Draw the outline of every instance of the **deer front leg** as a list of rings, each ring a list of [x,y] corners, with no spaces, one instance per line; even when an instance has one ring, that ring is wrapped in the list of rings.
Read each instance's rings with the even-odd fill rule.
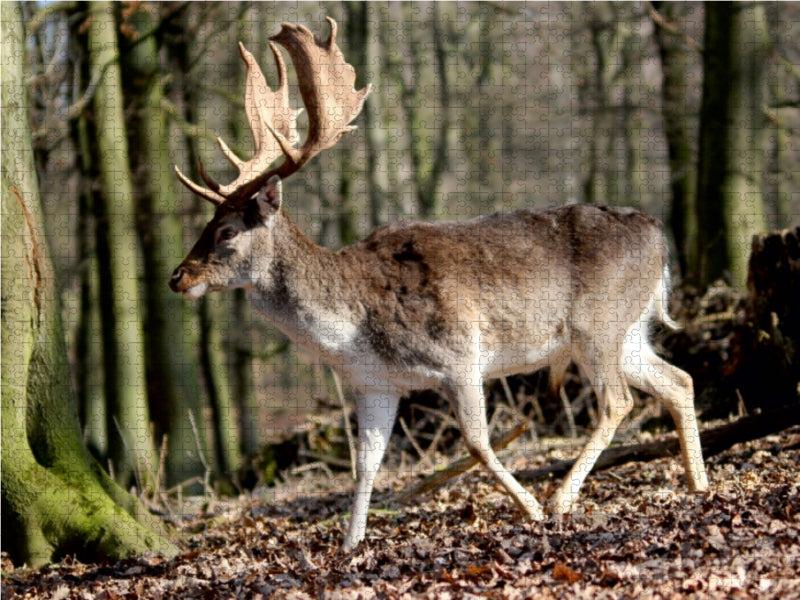
[[[482,386],[482,377],[476,368],[473,373],[463,381],[445,386],[445,393],[448,395],[469,452],[474,457],[491,472],[511,497],[520,510],[533,520],[539,521],[544,519],[544,514],[541,506],[531,493],[526,490],[500,462],[490,445],[485,402]]]
[[[371,495],[376,477],[389,442],[399,403],[399,395],[391,393],[360,394],[357,400],[357,412],[359,427],[357,449],[357,478],[355,496],[352,508],[350,524],[343,545],[345,552],[351,549],[364,539]]]

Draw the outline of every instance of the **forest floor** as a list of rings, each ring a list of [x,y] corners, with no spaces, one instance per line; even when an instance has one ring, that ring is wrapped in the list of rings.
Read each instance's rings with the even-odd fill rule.
[[[589,475],[574,513],[561,521],[525,522],[484,471],[475,469],[407,505],[386,504],[384,500],[413,481],[413,476],[384,469],[370,515],[366,542],[350,553],[340,551],[352,490],[348,477],[307,470],[269,492],[269,500],[251,494],[234,501],[204,500],[199,511],[185,513],[179,528],[182,554],[171,560],[153,556],[100,564],[83,564],[72,557],[40,570],[16,568],[3,556],[2,597],[70,599],[159,598],[613,598],[800,598],[800,425],[777,434],[738,445],[707,460],[712,491],[700,496],[686,494],[683,469],[677,457],[619,466]],[[519,440],[502,454],[511,470],[537,468],[564,457],[564,449],[522,454]],[[549,481],[529,486],[539,498],[547,498],[558,482]]]

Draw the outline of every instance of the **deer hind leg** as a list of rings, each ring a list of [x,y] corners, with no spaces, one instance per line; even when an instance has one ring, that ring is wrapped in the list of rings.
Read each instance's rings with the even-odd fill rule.
[[[550,509],[557,515],[569,513],[579,493],[580,487],[594,466],[601,453],[608,447],[618,427],[633,406],[633,400],[622,370],[619,365],[618,355],[595,351],[586,354],[591,359],[579,361],[580,366],[592,382],[598,401],[598,424],[566,477],[549,502]]]
[[[363,540],[365,536],[368,510],[375,480],[389,442],[399,403],[399,395],[392,393],[358,395],[357,410],[359,422],[357,449],[357,476],[356,489],[349,526],[343,546],[345,550],[350,550]]]
[[[485,400],[482,388],[482,379],[478,371],[463,381],[446,385],[444,390],[450,401],[469,453],[489,470],[511,497],[520,510],[530,518],[537,521],[544,519],[544,514],[541,506],[531,493],[526,490],[500,462],[490,445]]]
[[[692,379],[688,374],[660,358],[646,342],[636,345],[637,353],[628,353],[631,357],[635,356],[636,360],[627,360],[623,365],[627,379],[631,384],[656,398],[666,406],[676,424],[683,462],[686,470],[688,488],[693,492],[705,492],[709,486],[703,459],[701,442],[694,407],[694,396]]]

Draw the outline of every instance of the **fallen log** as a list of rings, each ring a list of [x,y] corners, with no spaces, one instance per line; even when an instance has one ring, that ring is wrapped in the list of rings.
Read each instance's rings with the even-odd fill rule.
[[[701,431],[701,442],[705,459],[720,453],[736,444],[760,438],[800,424],[800,403],[763,413],[745,416],[724,425]],[[595,472],[631,462],[644,462],[667,457],[679,457],[680,452],[678,439],[674,438],[608,448],[600,456],[593,470]],[[464,473],[476,464],[477,460],[470,455],[457,460],[446,467],[390,497],[387,502],[405,504],[424,494],[440,487],[453,478]],[[565,475],[573,466],[575,460],[562,460],[538,469],[516,471],[512,474],[521,482],[531,483]],[[502,449],[527,430],[527,423],[522,423],[491,444],[495,451]]]
[[[701,441],[705,458],[721,453],[736,444],[754,440],[783,430],[789,427],[800,424],[800,402],[763,413],[745,416],[725,425],[701,431]],[[676,437],[644,443],[607,448],[600,456],[593,470],[595,472],[631,462],[646,462],[660,458],[680,456],[679,443]],[[512,474],[521,482],[537,482],[553,477],[559,477],[568,473],[575,461],[571,460],[562,460],[538,469],[516,471]]]

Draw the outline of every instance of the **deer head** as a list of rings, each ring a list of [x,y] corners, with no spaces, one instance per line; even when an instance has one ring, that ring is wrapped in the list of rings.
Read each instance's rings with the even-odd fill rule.
[[[245,95],[245,110],[254,141],[255,153],[250,160],[245,161],[236,156],[222,139],[217,139],[223,154],[240,172],[230,184],[220,184],[208,175],[200,164],[200,174],[207,187],[196,184],[175,167],[176,175],[185,186],[217,207],[215,214],[186,258],[174,272],[169,282],[172,289],[189,297],[199,297],[207,291],[246,286],[251,275],[253,252],[269,257],[270,233],[281,205],[281,181],[299,170],[317,154],[335,145],[343,134],[354,129],[350,124],[360,112],[370,89],[370,84],[358,91],[354,90],[355,70],[345,60],[336,43],[337,24],[333,19],[327,18],[332,30],[327,41],[319,41],[305,26],[285,23],[278,34],[269,39],[278,70],[278,89],[272,92],[254,58],[240,42],[239,51],[247,67]],[[289,108],[288,87],[285,64],[276,42],[289,52],[297,74],[300,93],[308,115],[308,134],[302,145],[298,147],[297,117],[302,109]],[[282,156],[282,161],[272,166]]]

